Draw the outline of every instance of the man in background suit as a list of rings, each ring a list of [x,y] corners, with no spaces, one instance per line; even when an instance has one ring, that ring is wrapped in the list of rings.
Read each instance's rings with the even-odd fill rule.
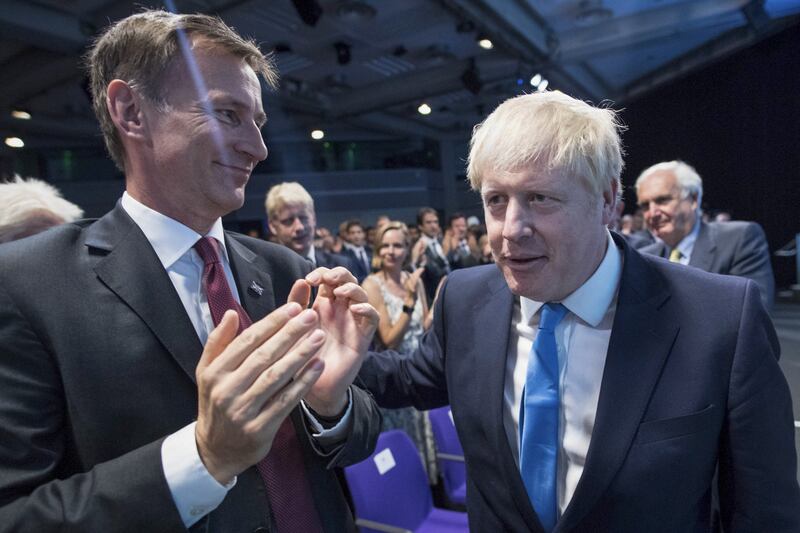
[[[350,258],[342,255],[329,252],[320,247],[313,246],[316,227],[316,217],[313,199],[303,186],[296,182],[284,182],[271,187],[265,199],[265,205],[270,231],[275,237],[278,243],[288,247],[309,260],[314,267],[323,267],[331,269],[341,266],[354,273],[354,266]]]
[[[442,278],[450,272],[450,265],[440,241],[441,231],[438,214],[432,207],[423,207],[418,210],[417,217],[417,226],[420,232],[419,239],[412,249],[411,265],[415,268],[424,267],[422,278],[429,306],[433,304],[436,290]]]
[[[346,239],[343,244],[343,255],[349,258],[353,267],[351,271],[357,279],[358,283],[362,283],[371,272],[371,268],[373,253],[372,249],[366,239],[366,233],[363,226],[359,220],[355,219],[349,219],[344,224],[344,232]]]
[[[643,171],[635,183],[639,208],[644,210],[645,221],[651,232],[658,238],[656,242],[641,248],[642,252],[652,254],[714,273],[741,276],[752,279],[758,285],[762,301],[768,310],[772,308],[774,297],[774,278],[771,266],[769,249],[763,229],[757,223],[740,221],[732,222],[706,222],[702,220],[700,208],[703,194],[702,179],[692,166],[680,161],[671,161],[656,164]]]
[[[778,340],[752,281],[685,268],[637,251],[607,230],[619,194],[622,163],[618,124],[614,110],[594,107],[556,91],[517,96],[502,103],[473,133],[467,176],[482,198],[488,234],[496,264],[453,271],[440,291],[434,311],[434,323],[415,352],[407,356],[391,352],[370,354],[359,373],[382,407],[414,406],[423,410],[449,403],[465,455],[468,476],[467,507],[472,531],[551,532],[706,532],[710,530],[712,481],[718,463],[722,525],[725,532],[800,532],[800,490],[797,483],[792,404],[787,384],[778,365]]]
[[[312,309],[303,310],[310,291],[307,262],[286,248],[222,230],[221,216],[241,207],[251,170],[268,155],[259,130],[264,122],[259,74],[272,86],[277,76],[270,60],[216,17],[146,11],[116,22],[96,41],[89,60],[94,105],[109,151],[126,176],[126,191],[116,208],[98,220],[76,223],[0,247],[0,531],[217,531],[356,531],[333,468],[360,460],[371,452],[381,422],[374,404],[365,392],[349,386],[364,350],[353,331],[370,337],[378,317],[348,272],[320,269],[309,275],[320,295]],[[350,336],[328,334],[332,328],[350,328]]]

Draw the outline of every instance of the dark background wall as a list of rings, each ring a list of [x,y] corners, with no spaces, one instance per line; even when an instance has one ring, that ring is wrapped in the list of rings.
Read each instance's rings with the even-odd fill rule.
[[[730,210],[735,219],[755,221],[763,225],[772,251],[787,243],[800,229],[800,25],[780,33],[699,72],[678,80],[626,105],[621,117],[629,128],[623,137],[627,152],[623,181],[627,190],[625,196],[628,211],[632,211],[635,201],[634,182],[639,173],[653,163],[680,158],[696,168],[704,182],[704,205],[713,210]],[[794,283],[795,271],[794,258],[772,258],[779,287]]]

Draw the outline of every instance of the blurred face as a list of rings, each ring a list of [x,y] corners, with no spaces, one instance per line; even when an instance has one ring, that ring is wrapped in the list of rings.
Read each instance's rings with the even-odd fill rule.
[[[366,237],[365,233],[363,229],[360,225],[353,225],[347,231],[347,239],[350,244],[357,247],[364,246]]]
[[[461,218],[454,219],[451,223],[451,228],[453,232],[454,237],[460,240],[466,238],[467,230],[467,224],[465,218],[461,217]]]
[[[420,231],[427,236],[432,238],[436,237],[440,233],[440,229],[439,220],[437,215],[433,213],[427,213],[422,217],[422,222],[420,226]]]
[[[279,243],[292,249],[299,254],[306,257],[313,243],[315,228],[315,217],[314,212],[303,205],[298,204],[285,206],[277,212],[275,220],[270,219],[269,226],[271,231]]]
[[[639,207],[643,209],[645,222],[654,235],[661,239],[670,247],[675,247],[684,237],[690,233],[696,219],[697,201],[693,197],[682,198],[680,187],[674,174],[669,171],[660,171],[652,174],[640,184],[637,190],[637,198]]]
[[[607,245],[606,226],[612,218],[616,188],[615,183],[609,192],[599,195],[590,191],[579,177],[565,174],[558,169],[545,172],[533,168],[515,172],[493,171],[483,177],[481,189],[489,242],[494,257],[512,293],[542,302],[561,301],[585,282],[594,272],[604,257]]]
[[[199,226],[210,226],[218,218],[242,206],[245,198],[245,187],[256,164],[266,158],[267,152],[260,130],[266,120],[262,105],[260,84],[254,71],[241,59],[227,53],[194,49],[196,63],[205,85],[203,92],[196,88],[186,67],[178,62],[168,70],[162,85],[167,88],[165,97],[168,105],[166,112],[144,103],[149,137],[147,144],[145,173],[151,175],[150,184],[154,189],[149,199],[157,209],[197,230]]]
[[[385,232],[381,240],[381,246],[379,251],[379,255],[382,261],[382,268],[389,270],[401,269],[407,256],[407,248],[403,232],[394,228]]]

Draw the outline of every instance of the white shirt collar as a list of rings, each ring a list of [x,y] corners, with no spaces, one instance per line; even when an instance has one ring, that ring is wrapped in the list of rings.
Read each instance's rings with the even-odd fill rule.
[[[312,246],[310,246],[309,251],[306,256],[306,258],[310,260],[315,267],[317,265],[316,258],[315,248],[312,244]]]
[[[186,253],[202,236],[190,228],[175,220],[146,206],[129,195],[126,190],[121,199],[121,206],[140,228],[147,238],[165,269],[168,269]],[[217,218],[207,235],[216,239],[220,245],[223,254],[227,260],[227,256],[224,235],[221,219]]]
[[[593,327],[598,326],[615,297],[621,276],[622,267],[621,252],[617,248],[610,234],[607,230],[607,248],[604,258],[596,270],[588,280],[561,302],[568,310]],[[524,297],[520,297],[520,303],[523,323],[528,324],[545,302],[540,302]]]

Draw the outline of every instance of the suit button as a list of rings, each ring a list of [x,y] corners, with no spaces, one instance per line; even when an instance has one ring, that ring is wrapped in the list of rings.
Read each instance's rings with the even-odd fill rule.
[[[263,526],[259,526],[253,530],[253,533],[270,533],[268,528]]]

